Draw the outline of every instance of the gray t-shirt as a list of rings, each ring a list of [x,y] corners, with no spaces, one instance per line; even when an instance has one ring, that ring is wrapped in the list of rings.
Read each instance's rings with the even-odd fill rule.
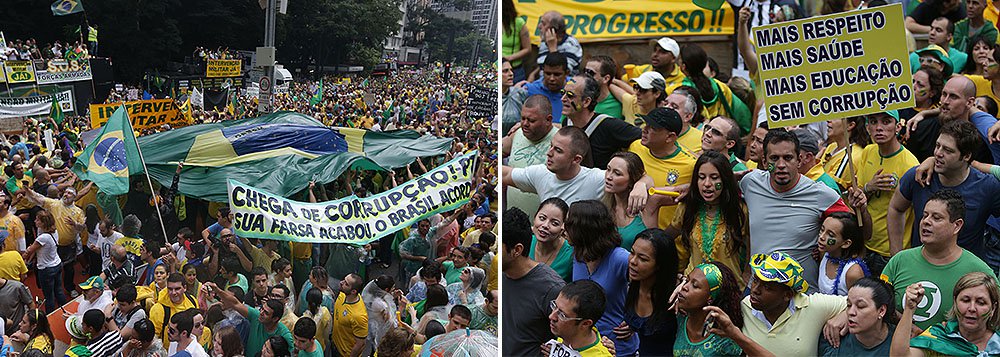
[[[143,319],[147,317],[145,311],[140,307],[130,312],[126,313],[122,312],[119,308],[116,307],[113,313],[114,319],[119,328],[134,328],[134,324],[138,321]]]
[[[543,165],[534,165],[523,168],[514,168],[511,172],[511,177],[518,189],[525,192],[533,192],[538,194],[540,202],[552,197],[560,197],[568,204],[583,200],[600,199],[603,194],[605,175],[604,170],[593,168],[581,167],[579,173],[573,178],[569,180],[560,180]]]
[[[822,222],[823,217],[833,212],[841,211],[845,212],[849,211],[837,193],[824,184],[800,176],[797,184],[791,189],[785,192],[777,192],[770,186],[770,173],[763,170],[755,170],[745,175],[740,184],[749,211],[750,235],[750,254],[766,254],[779,250],[788,254],[802,266],[804,276],[809,285],[809,293],[814,292],[817,286],[818,264],[811,256]]]
[[[549,325],[548,315],[552,313],[548,303],[556,298],[565,283],[556,272],[546,265],[538,264],[524,276],[519,279],[510,279],[503,275],[503,286],[505,291],[516,291],[518,294],[502,294],[502,304],[505,311],[517,313],[501,313],[504,327],[502,356],[535,356],[539,354],[541,344],[553,338]]]
[[[25,312],[27,305],[31,303],[31,295],[28,289],[23,283],[12,280],[8,280],[5,284],[0,287],[0,317],[8,318],[13,322],[13,326],[5,330],[15,331]]]

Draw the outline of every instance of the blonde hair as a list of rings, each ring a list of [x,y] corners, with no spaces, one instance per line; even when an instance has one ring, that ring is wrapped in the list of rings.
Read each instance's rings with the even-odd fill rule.
[[[990,298],[990,309],[989,316],[986,320],[986,328],[991,331],[997,330],[1000,325],[1000,313],[998,313],[998,303],[1000,303],[1000,288],[994,278],[982,272],[971,272],[962,276],[955,285],[953,292],[953,299],[957,300],[959,294],[964,290],[980,286],[985,286]],[[954,302],[947,314],[947,320],[957,319],[962,313]]]

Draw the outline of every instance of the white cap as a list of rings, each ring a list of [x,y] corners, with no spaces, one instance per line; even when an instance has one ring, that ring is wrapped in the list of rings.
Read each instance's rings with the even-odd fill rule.
[[[655,42],[664,50],[672,53],[675,58],[679,57],[679,50],[680,52],[679,46],[677,42],[671,38],[667,37],[662,37]]]
[[[643,73],[638,77],[630,80],[635,83],[640,87],[644,89],[651,89],[655,88],[659,90],[665,90],[666,85],[664,77],[658,72],[654,71],[650,71]]]

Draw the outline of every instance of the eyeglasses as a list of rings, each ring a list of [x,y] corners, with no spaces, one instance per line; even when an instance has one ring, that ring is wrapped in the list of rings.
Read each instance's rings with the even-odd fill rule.
[[[575,98],[576,94],[572,91],[563,89],[559,93],[565,96],[569,99],[571,99]]]
[[[722,131],[707,124],[703,127],[704,130],[702,131],[706,132],[710,132],[712,135],[717,136],[725,136],[725,135]]]
[[[564,312],[560,310],[557,305],[555,300],[551,300],[549,305],[552,311],[557,313],[557,317],[559,321],[581,321],[585,319],[577,317],[571,318],[566,316]]]

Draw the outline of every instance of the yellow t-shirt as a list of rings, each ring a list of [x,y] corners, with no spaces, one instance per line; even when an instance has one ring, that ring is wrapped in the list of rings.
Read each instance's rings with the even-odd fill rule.
[[[593,343],[583,347],[579,348],[574,348],[575,351],[580,354],[581,357],[608,357],[613,356],[607,348],[601,342],[601,337],[595,326],[593,330],[595,337],[596,337]],[[563,342],[562,338],[557,338],[556,341],[560,343]]]
[[[44,198],[42,202],[42,207],[51,213],[55,219],[56,230],[59,238],[57,245],[62,246],[66,246],[71,244],[75,244],[76,236],[74,228],[64,221],[67,217],[79,224],[83,224],[85,221],[84,211],[75,205],[66,206],[59,200],[48,198]]]
[[[663,77],[666,83],[665,91],[669,94],[675,89],[683,84],[683,82],[686,77],[680,68],[680,64],[675,64],[673,72]]]
[[[53,344],[51,340],[46,334],[40,334],[33,338],[26,343],[24,350],[26,351],[30,349],[37,349],[44,353],[51,355],[53,351]]]
[[[26,171],[23,178],[19,180],[15,179],[14,182],[18,189],[22,189],[22,188],[30,190],[34,183],[33,177],[28,175]],[[16,204],[14,206],[16,210],[29,209],[35,206],[28,198],[23,198]],[[26,185],[24,184],[26,181]]]
[[[748,170],[754,170],[758,168],[758,166],[757,162],[750,160],[748,160],[744,162],[744,163]]]
[[[0,254],[0,278],[18,281],[21,281],[21,275],[28,272],[25,262],[19,252],[15,251],[6,251]]]
[[[22,221],[16,215],[7,213],[8,214],[0,219],[0,230],[6,230],[9,234],[5,241],[3,249],[6,251],[19,251],[19,242],[25,238],[25,229]]]
[[[871,144],[862,151],[860,164],[858,168],[857,179],[858,184],[862,186],[870,181],[878,170],[882,170],[882,174],[892,174],[896,181],[898,190],[898,180],[909,169],[919,164],[915,156],[902,146],[897,152],[885,157],[880,156],[878,144]],[[866,245],[869,249],[884,256],[889,256],[889,245],[887,227],[887,213],[893,192],[885,191],[877,191],[868,196],[867,209],[873,220],[872,235]],[[902,250],[910,247],[911,229],[904,229]],[[906,213],[906,222],[903,227],[912,227],[914,220],[914,214],[911,207]]]
[[[841,187],[851,187],[851,179],[852,169],[846,160],[848,151],[846,148],[837,150],[837,143],[831,143],[824,151],[820,157],[820,162],[827,174],[833,178]],[[859,144],[850,144],[851,161],[854,167],[852,171],[856,172],[861,162],[861,153],[863,149]]]
[[[1000,103],[1000,97],[996,96],[993,92],[992,87],[992,81],[983,77],[979,75],[964,75],[968,78],[975,84],[976,88],[976,96],[986,96],[991,98],[998,103]]]
[[[998,17],[1000,17],[1000,12],[994,7],[993,0],[987,0],[987,3],[983,11],[983,15],[984,19],[989,21],[994,24],[997,24]],[[999,36],[996,43],[1000,43],[1000,38]]]
[[[697,128],[693,126],[689,126],[689,129],[680,134],[677,140],[678,144],[689,153],[693,153],[697,152],[701,150],[701,143],[703,132]]]
[[[368,321],[367,312],[363,301],[359,299],[356,303],[346,303],[346,295],[339,292],[334,305],[334,320],[332,340],[341,356],[348,356],[355,343],[355,338],[360,338],[365,339],[368,335]]]
[[[311,259],[312,249],[311,243],[307,243],[289,242],[291,253],[293,259]]]
[[[624,121],[632,125],[635,125],[635,120],[638,115],[642,115],[642,108],[638,105],[637,98],[634,94],[623,93],[621,100],[622,106],[622,112],[624,119]]]
[[[742,276],[748,265],[748,252],[733,252],[730,248],[730,240],[733,236],[728,233],[726,223],[720,216],[719,221],[712,244],[711,254],[706,257],[703,247],[703,233],[700,223],[697,219],[691,230],[690,237],[690,247],[684,245],[683,240],[679,235],[674,241],[678,255],[679,269],[686,275],[692,271],[697,265],[710,261],[716,261],[725,265],[736,274],[739,286],[744,286]],[[671,226],[678,230],[682,230],[682,219],[685,209],[682,203],[676,210]],[[743,227],[742,238],[746,245],[749,249],[749,220]],[[706,224],[710,225],[714,221],[706,216]],[[747,207],[742,205],[743,213],[747,214]]]
[[[674,186],[690,183],[696,158],[678,145],[678,150],[673,154],[664,158],[659,158],[652,155],[647,147],[643,146],[640,139],[633,142],[629,147],[629,151],[637,154],[641,159],[645,167],[646,174],[652,178],[655,186],[659,187],[666,186]],[[658,226],[663,229],[670,224],[674,216],[676,210],[676,206],[665,206],[660,209],[659,213]]]

